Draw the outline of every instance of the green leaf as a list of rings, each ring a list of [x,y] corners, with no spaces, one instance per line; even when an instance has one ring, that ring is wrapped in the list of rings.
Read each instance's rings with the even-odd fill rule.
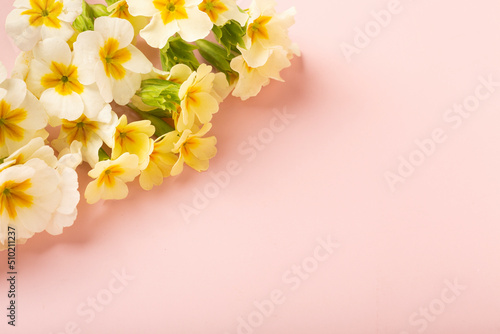
[[[232,52],[240,53],[236,47],[239,46],[245,49],[245,44],[242,37],[246,34],[246,26],[242,27],[239,23],[233,20],[229,20],[225,25],[221,27],[214,25],[212,30],[217,40],[221,45],[225,47],[228,55]]]
[[[193,70],[196,70],[200,65],[193,52],[197,47],[184,41],[181,37],[173,37],[169,39],[167,44],[160,52],[161,59],[162,65],[164,71],[169,71],[174,66],[178,64],[184,64],[188,66]]]
[[[110,6],[115,3],[121,0],[106,0],[107,5]]]
[[[99,161],[101,161],[110,160],[110,156],[106,153],[102,147],[101,147],[98,152]]]

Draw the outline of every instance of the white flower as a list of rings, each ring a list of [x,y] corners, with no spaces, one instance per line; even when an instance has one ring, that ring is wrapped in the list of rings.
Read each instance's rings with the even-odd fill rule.
[[[235,0],[203,0],[198,7],[201,11],[205,12],[210,18],[213,23],[218,26],[222,26],[230,20],[234,20],[242,26],[244,26],[247,21],[249,17],[245,12],[240,11],[237,5]]]
[[[33,53],[34,58],[31,62],[29,72],[26,80],[28,88],[33,94],[39,98],[49,116],[55,118],[70,120],[78,119],[85,111],[87,116],[92,117],[102,110],[106,104],[101,96],[98,88],[96,84],[87,85],[83,85],[80,81],[81,70],[73,62],[73,55],[68,44],[62,39],[56,37],[42,41],[34,48]]]
[[[76,217],[76,207],[79,201],[77,174],[72,168],[62,168],[57,170],[53,167],[48,165],[43,159],[33,158],[22,164],[15,164],[0,171],[0,249],[6,245],[8,226],[14,226],[16,230],[16,237],[20,239],[27,239],[35,234],[45,230],[52,234],[61,234],[63,227],[72,225]]]
[[[11,73],[11,78],[14,79],[19,79],[25,81],[26,81],[30,68],[31,61],[33,60],[33,52],[31,51],[25,52],[23,51],[17,56],[14,67]]]
[[[278,48],[282,48],[288,51],[295,48],[288,35],[288,28],[294,24],[295,8],[291,8],[281,14],[277,14],[274,8],[276,4],[274,0],[254,0],[249,10],[250,16],[247,28],[247,33],[243,38],[246,48],[238,47],[248,65],[254,68],[262,66],[266,63],[272,52],[272,49]]]
[[[256,96],[260,91],[262,87],[268,85],[271,78],[279,81],[283,81],[280,75],[281,70],[290,66],[291,64],[286,51],[282,49],[273,49],[270,56],[264,65],[256,68],[250,67],[242,56],[235,57],[231,62],[231,68],[240,74],[234,90],[233,91],[233,96],[239,97],[243,100]]]
[[[86,31],[80,34],[74,44],[75,57],[74,62],[79,68],[80,82],[86,85],[96,82],[103,98],[108,103],[114,99],[116,103],[123,105],[127,104],[141,86],[141,74],[149,73],[152,69],[152,63],[131,43],[134,37],[134,30],[130,22],[124,19],[105,17],[100,17],[95,20],[94,31]]]
[[[23,81],[16,79],[8,79],[0,84],[0,88],[6,91],[5,95],[0,101],[0,136],[0,158],[6,157],[27,143],[38,134],[39,130],[44,129],[47,124],[47,116],[41,104],[32,93],[27,90],[26,85]]]
[[[7,76],[7,71],[4,65],[0,62],[0,84],[1,84],[6,80]],[[0,99],[3,99],[7,93],[6,89],[0,88]]]
[[[57,36],[66,41],[73,35],[74,31],[71,25],[75,18],[82,13],[82,0],[15,0],[14,5],[15,9],[7,16],[6,23],[6,31],[20,49],[24,51],[28,51],[32,49],[39,40]]]
[[[56,168],[58,162],[56,157],[54,155],[54,150],[50,147],[45,144],[43,139],[39,137],[34,138],[25,145],[18,150],[14,152],[6,158],[4,160],[3,164],[0,165],[0,171],[4,169],[13,165],[25,164],[32,159],[39,159],[45,162],[50,167]]]
[[[136,155],[127,153],[122,154],[117,160],[107,160],[97,163],[94,169],[89,172],[89,176],[96,179],[88,184],[85,193],[85,197],[89,204],[93,204],[102,199],[124,199],[128,194],[128,188],[126,183],[132,181],[140,174],[139,163],[139,159]]]
[[[84,161],[88,162],[93,167],[99,160],[98,153],[104,142],[110,147],[112,146],[114,141],[113,136],[116,127],[118,123],[118,116],[111,110],[111,106],[107,105],[100,113],[93,117],[88,117],[83,115],[75,121],[62,120],[61,130],[58,138],[51,143],[60,153],[71,147],[73,143],[78,142],[82,144],[81,150]]]
[[[153,17],[151,21],[145,28],[141,30],[140,34],[146,41],[151,46],[155,48],[163,48],[167,43],[168,39],[177,33],[187,42],[193,42],[199,39],[205,38],[210,32],[213,26],[209,16],[198,8],[201,0],[127,0],[130,13],[135,16]]]

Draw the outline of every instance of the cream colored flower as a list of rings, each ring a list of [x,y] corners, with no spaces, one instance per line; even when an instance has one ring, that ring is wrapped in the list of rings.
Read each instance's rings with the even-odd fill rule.
[[[85,197],[89,204],[93,204],[102,199],[108,200],[111,199],[123,199],[127,197],[128,193],[128,188],[126,183],[132,181],[140,174],[139,163],[139,158],[133,154],[125,153],[115,160],[107,160],[97,163],[94,169],[89,172],[89,176],[95,179],[95,180],[89,183],[85,192]]]
[[[242,56],[235,57],[231,62],[231,68],[239,74],[239,78],[233,91],[233,96],[239,97],[243,100],[256,96],[261,90],[261,88],[269,84],[271,79],[283,81],[280,75],[281,70],[290,66],[291,64],[287,56],[287,52],[282,49],[274,49],[264,65],[256,68],[253,68],[248,65]]]
[[[29,51],[41,40],[56,36],[66,41],[73,35],[74,31],[71,25],[78,15],[82,13],[82,0],[15,0],[14,5],[15,9],[7,16],[5,29],[8,35],[13,39],[15,44],[23,51]]]
[[[274,8],[276,4],[274,0],[254,0],[249,10],[250,16],[247,28],[247,34],[243,37],[246,48],[238,47],[248,65],[254,68],[263,66],[268,60],[274,48],[282,48],[288,51],[295,48],[288,35],[288,28],[294,24],[295,8],[291,8],[281,14],[277,14]]]
[[[149,73],[152,69],[152,64],[141,51],[131,44],[134,37],[134,30],[130,22],[124,19],[107,17],[98,17],[94,23],[94,31],[86,31],[80,34],[74,44],[75,57],[74,62],[79,67],[81,84],[89,85],[96,82],[102,96],[107,103],[113,100],[120,105],[126,105],[141,86],[141,74]]]
[[[33,55],[33,51],[24,52],[24,51],[19,53],[19,54],[16,58],[14,67],[11,73],[11,78],[14,79],[19,79],[25,81],[26,81],[30,68],[31,61],[32,61],[34,57]]]
[[[203,0],[198,6],[199,9],[207,14],[210,18],[213,23],[218,26],[222,26],[230,20],[234,20],[240,24],[241,26],[245,25],[249,17],[247,13],[240,11],[237,5],[235,0]]]
[[[47,116],[41,104],[32,93],[28,91],[24,82],[17,79],[6,79],[0,86],[6,92],[4,96],[0,101],[0,159],[7,156],[23,146],[33,138],[38,135],[38,131],[44,129],[47,124]]]
[[[168,39],[177,33],[187,42],[193,42],[199,39],[205,38],[210,32],[213,26],[209,16],[198,8],[201,0],[127,0],[129,7],[130,13],[135,16],[153,17],[151,21],[145,28],[141,30],[140,34],[149,45],[155,48],[163,48],[167,43]]]
[[[174,143],[178,138],[178,133],[174,131],[167,134],[157,139],[154,143],[154,149],[150,156],[149,163],[146,169],[142,171],[139,179],[141,187],[146,190],[151,190],[154,186],[158,186],[163,183],[163,179],[169,176],[172,168],[178,159],[177,155],[173,154],[172,151],[174,148]]]
[[[45,162],[49,166],[53,168],[57,168],[57,159],[54,154],[54,150],[50,147],[46,145],[43,139],[38,136],[19,149],[8,156],[0,166],[0,171],[4,169],[13,165],[18,165],[27,163],[30,159],[39,159]]]
[[[111,14],[108,16],[117,18],[124,19],[130,22],[134,28],[135,36],[139,35],[139,31],[145,27],[149,22],[148,18],[141,16],[132,16],[129,11],[129,7],[126,0],[120,0],[107,7],[107,11]]]
[[[115,159],[127,152],[138,156],[140,169],[143,169],[147,167],[149,162],[149,158],[154,146],[154,140],[150,138],[155,132],[155,128],[149,120],[145,120],[128,123],[126,115],[122,115],[117,126],[113,136],[114,140],[112,147],[112,154],[111,158]]]
[[[8,225],[16,228],[16,237],[22,240],[28,239],[36,233],[46,230],[52,234],[61,234],[63,228],[72,225],[77,215],[76,207],[79,201],[77,174],[72,168],[55,169],[40,158],[32,158],[23,163],[12,165],[0,171],[0,249],[5,247],[7,239]],[[33,147],[38,146],[39,143],[31,143],[27,151],[32,151]],[[42,146],[35,151],[42,151]]]
[[[78,142],[82,144],[81,150],[84,161],[88,162],[92,168],[99,160],[99,150],[105,142],[110,148],[114,141],[113,137],[118,121],[117,115],[111,110],[111,106],[107,105],[101,112],[94,117],[88,117],[84,115],[74,121],[62,120],[61,130],[58,138],[52,142],[52,146],[60,152],[71,147],[74,142]]]
[[[213,114],[217,113],[219,109],[219,96],[214,94],[213,86],[215,78],[215,74],[211,72],[212,68],[202,63],[197,70],[197,72],[193,72],[190,76],[181,86],[179,90],[179,97],[181,100],[181,110],[176,125],[176,129],[181,132],[192,127],[197,119],[202,125],[210,122]]]
[[[171,170],[171,175],[174,176],[180,174],[183,170],[184,163],[196,170],[200,172],[208,169],[209,165],[209,160],[215,156],[217,152],[217,150],[215,146],[217,142],[216,138],[213,136],[206,138],[201,138],[211,129],[212,125],[209,123],[203,126],[199,131],[194,132],[191,130],[186,130],[181,133],[179,139],[174,145],[173,153],[179,154],[179,158]]]
[[[81,69],[73,63],[73,55],[67,43],[61,39],[56,37],[47,39],[37,44],[33,51],[34,58],[31,62],[29,71],[26,82],[30,91],[39,98],[49,116],[53,118],[64,119],[72,121],[80,118],[85,110],[87,117],[93,117],[104,108],[106,104],[101,96],[98,88],[96,84],[84,85],[80,82]]]

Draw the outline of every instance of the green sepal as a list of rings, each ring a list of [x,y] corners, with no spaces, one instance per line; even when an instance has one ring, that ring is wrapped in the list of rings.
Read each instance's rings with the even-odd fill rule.
[[[99,161],[101,161],[110,160],[110,156],[106,153],[104,149],[101,147],[98,152]]]
[[[173,127],[168,124],[162,119],[151,114],[140,110],[132,104],[128,104],[128,107],[138,114],[141,118],[145,120],[149,120],[151,123],[155,128],[155,136],[159,137],[165,134],[175,130]]]
[[[239,23],[233,20],[229,20],[225,25],[221,27],[214,25],[212,30],[218,42],[223,46],[224,46],[227,52],[227,55],[229,55],[233,52],[240,53],[236,46],[239,46],[245,49],[245,45],[243,37],[246,33],[246,26],[242,27]]]
[[[166,80],[158,79],[149,79],[142,82],[140,91],[137,94],[146,105],[160,109],[164,111],[175,111],[180,103],[179,95],[180,84]]]
[[[75,20],[72,25],[74,29],[78,32],[82,32],[90,30],[94,30],[94,20],[99,17],[104,16],[108,16],[111,14],[107,10],[106,6],[99,4],[93,5],[89,4],[85,1],[82,1],[82,14],[78,16]]]
[[[200,65],[193,52],[198,48],[194,45],[188,43],[178,36],[170,38],[165,47],[160,50],[160,55],[161,59],[162,67],[164,71],[169,71],[174,66],[178,64],[184,64],[188,66],[193,70],[196,70]]]
[[[110,6],[115,3],[121,0],[105,0],[107,5]]]
[[[226,75],[229,82],[231,75],[235,75],[235,72],[231,69],[230,64],[231,60],[235,57],[232,53],[228,54],[224,48],[214,43],[202,39],[197,41],[196,43],[199,49],[200,55],[218,70]]]

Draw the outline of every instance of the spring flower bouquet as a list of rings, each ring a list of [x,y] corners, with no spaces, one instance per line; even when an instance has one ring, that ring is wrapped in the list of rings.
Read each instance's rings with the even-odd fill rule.
[[[255,0],[247,10],[238,7],[235,0],[106,0],[106,4],[90,4],[81,0],[15,0],[5,26],[6,32],[21,51],[9,79],[5,67],[0,66],[0,249],[7,248],[8,230],[13,226],[16,231],[16,243],[23,243],[35,234],[45,231],[53,235],[59,234],[75,221],[80,198],[78,176],[75,169],[83,163],[88,164],[92,180],[85,188],[85,198],[90,205],[102,199],[124,199],[128,194],[127,184],[137,179],[145,191],[162,184],[164,178],[179,175],[186,165],[200,172],[208,169],[210,159],[216,155],[216,137],[208,135],[213,115],[218,112],[220,103],[230,94],[245,100],[258,94],[272,79],[281,81],[280,72],[291,65],[290,60],[300,52],[288,36],[288,29],[294,22],[295,9],[276,13],[274,0]],[[137,46],[138,39],[142,39],[151,47],[157,49],[161,69],[155,68],[153,64]],[[129,121],[124,109],[137,115],[141,120]]]

